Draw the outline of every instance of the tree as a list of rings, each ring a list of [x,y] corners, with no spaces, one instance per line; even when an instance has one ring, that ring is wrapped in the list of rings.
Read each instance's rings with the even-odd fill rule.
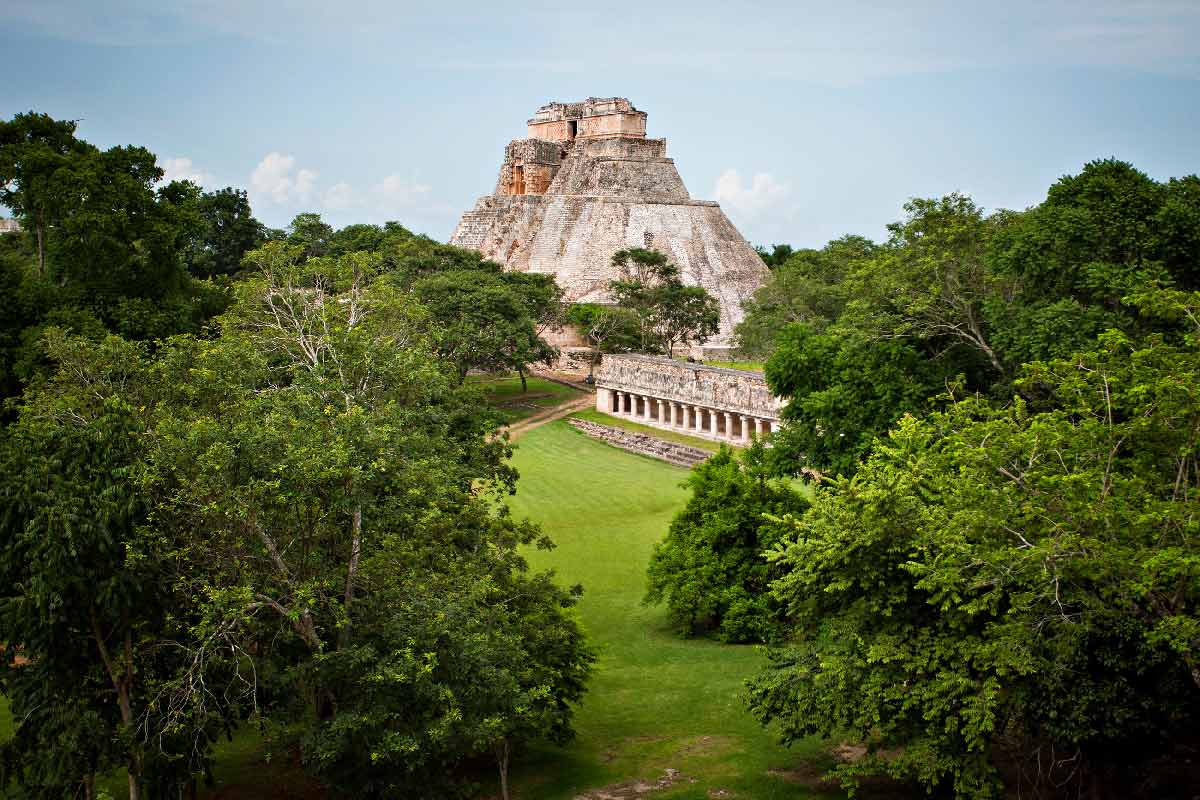
[[[765,449],[757,443],[740,456],[724,447],[715,455],[692,470],[684,484],[693,493],[686,506],[673,519],[666,537],[655,546],[649,565],[646,604],[666,603],[670,620],[683,637],[711,630],[722,642],[776,641],[783,629],[784,615],[768,592],[773,570],[762,555],[777,542],[783,530],[769,518],[804,512],[809,503],[784,482],[770,479],[765,463]]]
[[[525,371],[529,364],[552,361],[557,352],[538,334],[538,316],[544,303],[559,304],[540,284],[527,291],[531,286],[509,280],[502,273],[473,270],[440,272],[417,280],[413,285],[414,294],[430,313],[439,356],[452,364],[461,381],[473,369],[489,371],[518,371],[525,389]]]
[[[321,256],[329,254],[334,233],[333,228],[323,221],[317,213],[300,213],[294,218],[289,226],[287,240],[289,244],[299,246],[304,257],[308,258]]]
[[[207,767],[207,755],[217,727],[226,727],[239,713],[225,690],[236,667],[221,653],[214,654],[205,676],[210,693],[199,702],[165,703],[162,691],[182,667],[179,646],[195,618],[182,603],[164,566],[171,562],[155,536],[145,536],[151,510],[137,480],[153,414],[145,348],[111,336],[97,345],[51,331],[47,343],[59,369],[41,389],[29,394],[1,452],[4,479],[0,487],[0,584],[3,589],[0,640],[8,644],[0,671],[0,689],[11,700],[19,725],[12,740],[4,745],[5,779],[46,797],[80,792],[91,799],[97,774],[120,765],[128,769],[129,797],[176,791]]]
[[[784,474],[813,470],[851,476],[877,439],[905,414],[921,414],[933,408],[932,398],[947,391],[947,364],[934,362],[908,341],[894,339],[871,341],[857,333],[818,332],[799,322],[783,328],[764,374],[773,394],[789,399],[780,416],[788,423],[775,435],[770,460]]]
[[[905,204],[906,220],[890,225],[891,238],[886,248],[863,270],[856,271],[847,288],[851,297],[845,312],[860,329],[873,331],[881,338],[915,338],[964,345],[981,354],[1000,377],[1007,371],[991,343],[983,305],[999,289],[986,261],[987,248],[994,230],[1005,217],[986,217],[969,197],[953,193],[940,199],[914,199]]]
[[[56,120],[47,115],[31,111],[15,115],[11,121],[0,121],[0,203],[12,209],[25,228],[32,230],[36,236],[38,273],[45,274],[45,244],[47,228],[57,223],[61,211],[62,193],[58,185],[59,171],[69,164],[73,157],[91,152],[95,148],[75,138],[76,121]]]
[[[769,250],[762,246],[756,246],[755,250],[769,268],[773,269],[786,263],[792,256],[795,251],[790,245],[784,244],[773,244]]]
[[[793,252],[785,262],[776,265],[765,283],[745,305],[745,317],[735,330],[739,351],[768,357],[774,350],[776,336],[789,323],[802,322],[818,331],[823,330],[839,318],[849,298],[845,283],[848,275],[863,262],[872,258],[878,251],[878,246],[866,238],[850,235],[830,242],[821,250],[806,249]]]
[[[591,345],[588,382],[592,382],[595,367],[603,353],[616,352],[625,352],[635,348],[639,339],[638,323],[635,317],[627,310],[617,307],[592,303],[574,303],[567,309],[566,321],[577,328],[581,334]]]
[[[915,778],[931,790],[942,785],[967,798],[998,795],[998,765],[1011,762],[1036,791],[1065,784],[1091,796],[1170,795],[1179,787],[1146,788],[1149,765],[1181,741],[1192,741],[1200,707],[1200,618],[1200,566],[1193,552],[1199,506],[1200,334],[1200,326],[1175,346],[1154,335],[1140,342],[1110,331],[1091,352],[1028,367],[1018,385],[1045,410],[1036,411],[1020,397],[1009,408],[993,409],[982,398],[965,399],[922,421],[907,417],[854,476],[819,487],[812,507],[769,558],[785,574],[772,585],[775,597],[798,622],[793,645],[775,652],[751,687],[751,707],[762,720],[779,722],[786,741],[809,735],[851,735],[868,746],[868,757],[835,770],[849,781],[874,772]],[[1200,297],[1159,296],[1142,307],[1183,320]]]
[[[620,278],[609,283],[609,290],[617,305],[631,313],[638,321],[641,352],[663,352],[670,357],[676,345],[703,342],[717,332],[719,323],[719,308],[716,300],[701,287],[684,286],[679,276],[679,270],[661,252],[639,248],[633,248],[616,252],[612,259],[613,266],[619,270]]]
[[[573,600],[542,576],[529,576],[517,548],[546,542],[534,525],[512,519],[496,501],[516,477],[503,461],[510,451],[449,365],[437,358],[426,308],[392,282],[381,255],[356,250],[338,258],[304,258],[301,246],[272,242],[247,257],[258,272],[237,286],[239,300],[221,320],[221,336],[214,340],[177,339],[162,357],[162,386],[173,388],[155,428],[157,445],[145,488],[156,500],[157,524],[176,533],[191,570],[176,579],[204,601],[202,631],[250,644],[263,670],[282,677],[281,694],[301,698],[300,710],[285,701],[262,709],[270,717],[299,724],[304,765],[335,787],[359,796],[446,796],[461,785],[456,765],[505,741],[517,747],[539,732],[517,723],[527,714],[557,714],[564,737],[591,658],[576,623],[566,612]],[[486,667],[507,681],[486,689],[476,684]]]
[[[205,278],[234,275],[241,269],[242,259],[246,253],[262,244],[266,237],[266,229],[252,214],[246,191],[228,187],[219,191],[200,193],[196,200],[196,208],[203,224],[203,229],[194,241],[186,257],[188,270],[194,277]]]

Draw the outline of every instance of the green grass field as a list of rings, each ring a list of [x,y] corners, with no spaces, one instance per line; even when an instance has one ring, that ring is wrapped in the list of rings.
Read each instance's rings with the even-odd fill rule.
[[[468,380],[482,389],[488,403],[500,412],[505,424],[512,424],[539,412],[559,405],[579,395],[581,391],[538,377],[527,377],[527,391],[522,392],[519,376],[471,376]]]
[[[671,518],[687,499],[680,485],[687,471],[607,446],[580,434],[561,420],[536,429],[519,442],[514,462],[522,475],[512,509],[539,522],[559,546],[553,551],[530,554],[535,567],[555,569],[563,584],[583,583],[585,592],[577,610],[600,656],[590,687],[576,718],[577,740],[567,748],[539,748],[522,761],[515,772],[516,797],[526,800],[563,800],[588,790],[635,779],[658,779],[668,767],[696,779],[654,794],[653,798],[708,798],[710,791],[726,790],[732,797],[761,799],[818,797],[808,785],[771,774],[771,770],[796,770],[805,759],[821,759],[819,743],[786,750],[743,709],[743,680],[756,672],[763,660],[757,648],[680,639],[669,630],[663,609],[642,607],[645,569],[653,544],[663,536]]]
[[[751,361],[707,361],[703,363],[707,366],[721,367],[762,373],[765,367],[765,362]]]

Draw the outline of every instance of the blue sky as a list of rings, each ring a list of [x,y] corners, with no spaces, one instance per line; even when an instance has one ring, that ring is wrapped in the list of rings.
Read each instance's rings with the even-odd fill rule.
[[[717,200],[751,242],[816,246],[848,232],[882,239],[907,198],[966,191],[987,208],[1022,208],[1041,201],[1050,182],[1094,159],[1117,155],[1159,179],[1200,172],[1200,0],[851,3],[847,2],[422,2],[191,0],[5,0],[0,6],[0,44],[7,68],[0,84],[0,116],[31,109],[80,120],[79,135],[100,146],[133,143],[150,147],[173,176],[193,176],[210,188],[232,185],[249,189],[257,217],[280,227],[299,211],[317,211],[333,224],[393,219],[440,239],[448,237],[460,213],[493,187],[505,143],[524,134],[524,122],[541,103],[623,95],[648,114],[649,136],[663,137],[693,197]]]

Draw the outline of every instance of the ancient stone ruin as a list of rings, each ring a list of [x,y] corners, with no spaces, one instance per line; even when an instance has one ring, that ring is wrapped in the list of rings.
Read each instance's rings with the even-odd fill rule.
[[[773,396],[761,373],[693,364],[652,356],[626,354],[605,356],[596,374],[596,409],[604,413],[633,420],[642,424],[720,441],[745,444],[753,438],[775,432],[780,426],[781,399]]]
[[[493,194],[480,198],[473,209],[463,215],[449,243],[477,250],[511,270],[554,274],[571,302],[608,302],[607,284],[618,276],[611,264],[612,255],[623,248],[642,247],[663,251],[681,270],[684,283],[703,286],[718,299],[721,312],[720,333],[706,345],[713,350],[728,348],[731,330],[743,317],[741,304],[764,282],[768,269],[714,201],[692,200],[672,160],[666,156],[666,140],[646,138],[646,115],[624,98],[592,98],[578,103],[551,103],[540,108],[528,122],[528,137],[510,142]]]

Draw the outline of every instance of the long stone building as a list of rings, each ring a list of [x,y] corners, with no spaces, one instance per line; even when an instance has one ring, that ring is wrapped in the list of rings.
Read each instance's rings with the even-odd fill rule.
[[[607,284],[618,276],[611,264],[612,255],[623,248],[642,247],[663,251],[680,269],[685,283],[703,286],[720,302],[720,332],[707,346],[711,351],[729,348],[732,329],[743,317],[742,304],[767,279],[767,267],[714,201],[692,200],[666,148],[666,140],[646,138],[646,115],[624,98],[590,98],[584,102],[552,103],[539,108],[527,124],[527,138],[512,141],[507,147],[495,189],[463,215],[449,243],[474,249],[512,270],[554,274],[570,302],[608,302]]]
[[[596,372],[596,409],[601,412],[634,420],[643,424],[711,439],[745,444],[753,437],[772,433],[779,428],[782,401],[772,395],[762,375],[754,372],[706,366],[646,355],[606,355]]]

